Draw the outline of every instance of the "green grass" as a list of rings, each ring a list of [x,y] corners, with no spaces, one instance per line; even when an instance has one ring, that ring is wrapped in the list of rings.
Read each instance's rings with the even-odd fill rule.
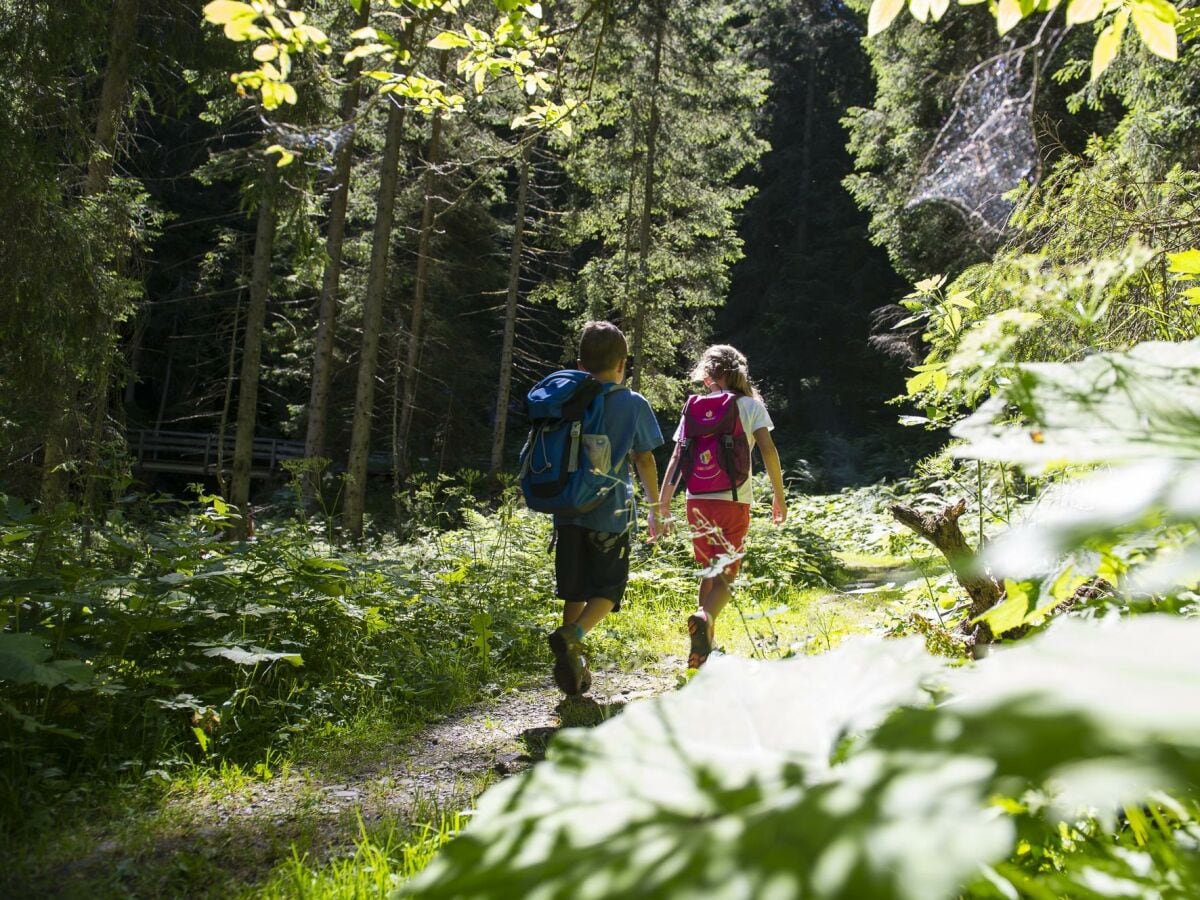
[[[600,665],[614,665],[620,668],[631,669],[657,662],[664,656],[685,655],[680,639],[685,630],[686,617],[695,606],[695,585],[689,580],[659,578],[655,572],[642,572],[632,577],[621,611],[609,615],[589,634],[587,643]]]
[[[901,599],[901,591],[896,587],[888,588],[885,580],[878,590],[848,593],[834,587],[802,587],[772,590],[763,588],[735,589],[733,598],[717,621],[716,644],[728,653],[739,656],[767,658],[824,652],[835,647],[852,634],[869,632],[881,628],[887,623],[889,612]]]
[[[50,887],[65,897],[194,896],[231,896],[269,889],[268,896],[325,896],[301,891],[306,871],[314,889],[350,879],[349,858],[368,868],[372,853],[383,852],[396,860],[389,873],[409,873],[432,853],[431,834],[457,829],[455,813],[470,806],[491,781],[491,777],[461,785],[461,797],[443,808],[419,799],[364,826],[357,808],[329,812],[321,786],[402,760],[404,743],[413,736],[413,722],[389,720],[376,708],[348,723],[309,734],[289,758],[276,754],[250,766],[196,763],[181,769],[171,781],[130,781],[83,790],[75,802],[59,806],[57,823],[30,831],[8,852],[0,896],[41,896]],[[255,807],[269,791],[285,795],[288,802],[273,814],[242,813]],[[384,807],[383,788],[368,778],[362,804],[377,810]],[[351,878],[367,885],[365,872]],[[359,896],[353,893],[335,892],[330,896]]]
[[[300,735],[293,749],[294,756],[304,765],[332,776],[374,768],[394,758],[402,745],[421,729],[425,722],[405,716],[396,718],[381,704],[357,714],[351,721],[343,725],[330,724]]]
[[[359,835],[352,855],[314,865],[308,856],[293,849],[292,858],[276,869],[264,884],[244,892],[243,896],[273,900],[296,898],[300,900],[353,900],[384,897],[403,881],[421,871],[437,851],[463,828],[467,819],[460,811],[448,811],[431,804],[404,818],[390,816],[369,826],[358,817]]]
[[[743,575],[734,588],[734,598],[717,620],[716,645],[732,655],[767,658],[827,651],[852,634],[868,632],[886,626],[891,609],[904,600],[899,585],[921,576],[912,557],[838,550],[835,554],[843,566],[830,585],[781,584]],[[673,539],[652,550],[636,551],[623,610],[604,619],[588,637],[588,645],[598,663],[629,669],[664,658],[687,656],[686,618],[695,609],[699,575],[686,542]],[[862,582],[880,585],[878,590],[845,591]],[[763,528],[756,536],[760,542],[772,540],[772,532]],[[915,563],[928,567],[932,562],[918,558]],[[756,552],[751,546],[748,558]]]
[[[836,557],[842,562],[848,574],[852,575],[859,574],[863,575],[884,570],[911,568],[913,561],[909,556],[898,556],[886,553],[870,553],[840,549],[835,552]]]

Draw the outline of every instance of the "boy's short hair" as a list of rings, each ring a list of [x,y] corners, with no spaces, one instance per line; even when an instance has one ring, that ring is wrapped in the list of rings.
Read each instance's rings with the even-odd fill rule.
[[[578,357],[579,364],[589,372],[605,372],[616,368],[628,355],[628,346],[624,333],[615,325],[606,321],[589,321],[584,326],[580,337]]]

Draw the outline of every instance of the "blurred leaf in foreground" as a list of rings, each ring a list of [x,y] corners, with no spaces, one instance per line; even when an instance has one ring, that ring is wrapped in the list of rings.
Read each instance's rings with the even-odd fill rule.
[[[949,672],[941,681],[950,698],[934,706],[917,706],[920,685],[943,667],[912,644],[856,640],[820,657],[770,662],[717,659],[679,693],[643,703],[589,732],[568,731],[555,740],[548,762],[487,792],[470,826],[405,891],[424,898],[493,896],[497,884],[519,896],[594,898],[621,896],[753,898],[932,898],[957,896],[962,886],[989,873],[996,883],[1012,886],[986,866],[1007,858],[1017,845],[1018,825],[995,801],[1037,789],[1049,797],[1108,808],[1187,783],[1200,775],[1200,663],[1200,623],[1150,615],[1107,625],[1069,621],[971,668]],[[902,707],[878,726],[888,706]]]

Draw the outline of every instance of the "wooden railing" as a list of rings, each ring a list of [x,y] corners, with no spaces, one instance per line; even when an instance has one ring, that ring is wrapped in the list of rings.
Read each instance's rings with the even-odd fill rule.
[[[143,471],[209,475],[216,474],[218,463],[226,474],[232,471],[235,436],[229,433],[222,439],[213,434],[165,430],[133,430],[127,436],[135,467]],[[264,478],[277,473],[283,461],[304,458],[304,442],[272,438],[254,438],[252,450],[251,477]],[[369,470],[375,472],[389,471],[391,461],[388,453],[372,453],[368,461]]]

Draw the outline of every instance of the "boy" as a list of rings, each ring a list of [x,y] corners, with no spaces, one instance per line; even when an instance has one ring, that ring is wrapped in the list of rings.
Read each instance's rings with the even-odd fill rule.
[[[628,577],[630,538],[636,518],[627,457],[632,461],[649,502],[648,529],[652,540],[658,532],[658,474],[652,450],[664,443],[659,425],[645,397],[628,389],[607,389],[602,429],[610,439],[615,485],[597,508],[578,516],[555,515],[556,542],[555,547],[556,595],[564,601],[563,625],[547,637],[554,657],[554,678],[560,689],[570,696],[588,691],[591,682],[582,639],[607,613],[619,610]],[[580,337],[577,365],[607,387],[621,384],[625,378],[628,350],[625,335],[611,322],[587,322]]]

